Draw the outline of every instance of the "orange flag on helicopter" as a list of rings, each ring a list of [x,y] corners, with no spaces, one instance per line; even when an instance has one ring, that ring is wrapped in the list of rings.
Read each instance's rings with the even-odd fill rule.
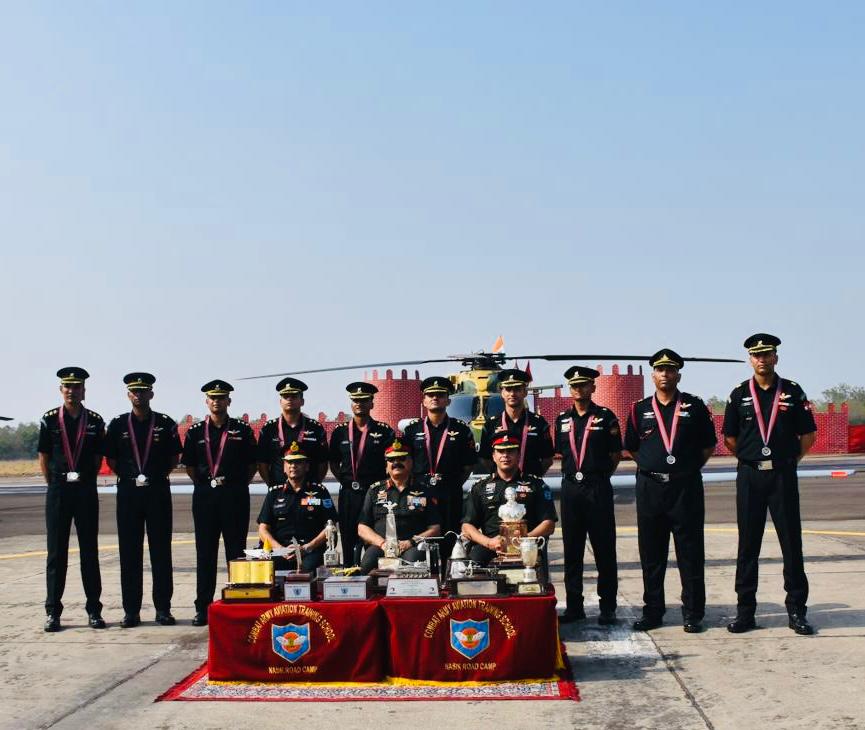
[[[492,348],[492,353],[496,353],[501,350],[504,346],[504,342],[503,337],[499,335]]]

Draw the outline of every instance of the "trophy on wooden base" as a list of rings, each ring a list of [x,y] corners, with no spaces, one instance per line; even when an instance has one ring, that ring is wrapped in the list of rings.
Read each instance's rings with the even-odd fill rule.
[[[327,547],[324,554],[324,566],[327,568],[338,567],[340,564],[340,559],[336,548],[338,537],[338,531],[336,526],[333,521],[329,519],[326,524],[325,531],[326,541]]]
[[[516,490],[512,487],[507,487],[505,491],[506,502],[498,508],[498,514],[501,521],[499,531],[503,543],[498,558],[498,562],[520,562],[520,540],[526,536],[528,531],[525,519],[526,507],[516,501]]]
[[[384,557],[378,559],[378,568],[381,570],[394,570],[400,564],[399,551],[399,547],[394,510],[397,505],[393,502],[388,501],[384,505],[387,511],[385,526],[385,543],[383,547]]]

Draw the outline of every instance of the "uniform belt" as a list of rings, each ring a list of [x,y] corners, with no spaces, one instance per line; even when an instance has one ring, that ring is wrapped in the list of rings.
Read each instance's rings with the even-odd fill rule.
[[[589,477],[607,477],[609,472],[605,471],[596,470],[594,471],[583,471],[581,472],[584,476]],[[571,481],[577,482],[576,477],[576,473],[565,473],[563,476]]]
[[[642,469],[638,469],[638,473],[643,475],[659,483],[667,483],[681,479],[686,477],[693,476],[694,472],[678,472],[670,473],[649,471]]]
[[[778,460],[774,460],[770,459],[766,460],[758,461],[739,459],[739,463],[747,466],[755,470],[762,471],[768,471],[785,468],[793,464],[794,459]]]

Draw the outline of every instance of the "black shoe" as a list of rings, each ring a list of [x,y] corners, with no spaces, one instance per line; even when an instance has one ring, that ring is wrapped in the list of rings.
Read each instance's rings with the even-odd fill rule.
[[[727,630],[731,633],[737,634],[746,632],[756,628],[756,623],[753,616],[737,616],[734,620],[727,625]]]
[[[700,633],[704,630],[701,621],[691,620],[684,622],[683,627],[684,632],[689,633]]]
[[[106,623],[103,619],[99,613],[88,614],[88,623],[91,628],[96,629],[106,629]]]
[[[567,624],[585,620],[586,616],[585,612],[583,608],[577,609],[566,609],[564,613],[559,616],[558,620],[560,624]]]
[[[601,611],[598,617],[598,625],[605,626],[614,625],[618,623],[618,620],[616,616],[615,610],[608,610],[604,611]]]
[[[208,623],[207,612],[197,612],[194,617],[192,621],[192,626],[206,626]]]
[[[43,628],[45,632],[57,632],[61,630],[60,617],[56,615],[48,615]]]
[[[168,611],[160,612],[162,611],[156,613],[155,620],[158,624],[165,626],[171,626],[176,624],[176,620],[174,616]]]
[[[796,634],[803,635],[812,635],[814,631],[813,627],[808,623],[804,615],[796,613],[789,614],[789,626]]]
[[[644,616],[633,623],[633,631],[647,631],[658,628],[662,626],[662,618],[648,617]]]
[[[125,614],[120,623],[120,628],[134,628],[140,624],[140,614],[136,613],[134,614]]]

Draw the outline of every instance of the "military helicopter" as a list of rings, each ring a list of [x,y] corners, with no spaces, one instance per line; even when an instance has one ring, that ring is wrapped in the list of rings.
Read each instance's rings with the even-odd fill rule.
[[[498,374],[507,360],[535,360],[576,362],[619,361],[647,361],[651,355],[617,354],[537,354],[509,356],[503,351],[504,343],[500,336],[491,350],[436,358],[340,366],[245,377],[239,380],[271,378],[319,373],[383,367],[397,367],[441,363],[460,363],[465,369],[447,376],[454,385],[455,392],[447,409],[448,416],[463,420],[471,426],[476,438],[479,438],[486,418],[500,416],[505,406],[498,387]],[[743,362],[737,359],[697,357],[683,357],[687,362],[707,362],[730,363]],[[541,391],[554,388],[559,385],[538,385],[530,384],[529,391],[536,397]],[[399,429],[405,425],[400,422]]]

